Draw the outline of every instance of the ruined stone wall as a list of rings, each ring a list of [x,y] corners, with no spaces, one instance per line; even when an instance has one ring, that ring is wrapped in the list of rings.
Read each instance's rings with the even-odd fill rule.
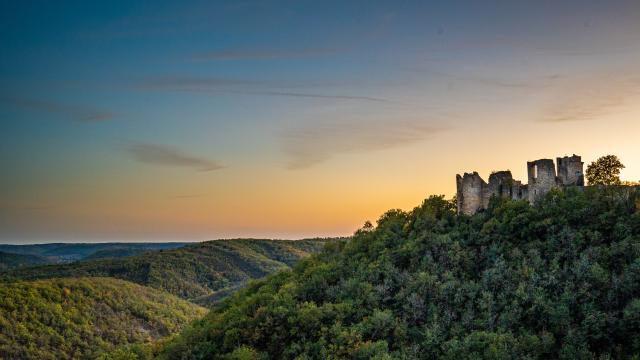
[[[554,188],[569,186],[584,186],[583,163],[580,156],[574,155],[570,157],[557,157],[558,173],[552,159],[541,159],[527,163],[528,179],[528,184],[524,185],[519,181],[514,180],[510,171],[499,171],[491,174],[487,183],[475,172],[456,176],[457,190],[457,205],[459,213],[471,215],[482,209],[486,209],[492,196],[507,198],[515,200],[527,200],[533,204]]]
[[[519,181],[514,181],[512,188],[511,200],[528,200],[528,185],[524,185]]]
[[[457,193],[457,204],[458,212],[471,215],[482,209],[487,209],[491,197],[495,196],[518,200],[527,198],[527,186],[518,181],[514,181],[510,171],[501,171],[490,174],[489,183],[487,183],[481,178],[477,172],[470,173],[466,173],[462,176],[456,175]]]
[[[581,161],[581,157],[574,154],[574,155],[570,157],[566,156],[562,158],[558,157],[557,159],[558,169],[558,177],[562,185],[567,186],[584,186],[584,180],[583,167],[584,163]]]
[[[483,208],[487,208],[489,203],[490,198],[493,196],[509,198],[512,198],[512,196],[514,181],[512,175],[510,171],[500,171],[492,173],[489,177],[489,181],[485,191],[483,195]]]
[[[559,186],[554,163],[552,159],[542,159],[527,163],[528,175],[528,198],[530,203],[534,203],[541,198],[552,189]]]
[[[458,212],[470,215],[476,213],[479,209],[483,208],[483,195],[485,191],[486,184],[476,171],[472,173],[466,173],[462,176],[458,175],[456,176],[457,190],[457,200]]]

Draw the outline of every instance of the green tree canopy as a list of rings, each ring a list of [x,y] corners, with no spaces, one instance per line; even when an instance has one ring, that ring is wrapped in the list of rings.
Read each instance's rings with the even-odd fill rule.
[[[162,345],[157,351],[158,360],[189,359],[281,359],[285,360],[346,359],[514,359],[637,359],[640,352],[640,212],[636,200],[640,198],[640,189],[590,187],[585,189],[553,190],[533,206],[527,202],[493,198],[487,210],[472,216],[457,216],[454,207],[441,196],[433,196],[411,211],[389,210],[367,231],[358,231],[351,239],[328,243],[323,251],[301,261],[291,269],[252,283],[217,306],[204,318]]]
[[[616,155],[607,155],[599,158],[595,161],[588,165],[586,172],[586,177],[589,185],[618,185],[622,183],[619,176],[621,170],[625,167],[618,158]]]

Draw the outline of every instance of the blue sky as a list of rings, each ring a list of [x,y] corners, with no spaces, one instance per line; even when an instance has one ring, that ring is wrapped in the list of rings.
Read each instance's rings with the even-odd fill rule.
[[[633,1],[195,1],[52,2],[3,1],[0,10],[0,192],[0,242],[194,240],[239,236],[291,237],[344,235],[389,208],[409,208],[431,193],[453,194],[455,173],[470,170],[488,171],[509,168],[522,179],[526,160],[580,152],[588,162],[605,153],[617,153],[628,166],[623,175],[630,180],[640,179],[637,144],[640,83],[640,4]]]

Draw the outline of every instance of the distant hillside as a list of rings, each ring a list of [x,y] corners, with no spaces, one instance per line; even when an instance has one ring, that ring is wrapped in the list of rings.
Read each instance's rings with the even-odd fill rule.
[[[114,247],[114,248],[99,250],[81,259],[80,261],[94,260],[99,259],[103,259],[116,258],[132,256],[141,254],[148,251],[158,251],[159,249],[128,248],[124,247]]]
[[[298,263],[293,270],[272,275],[237,292],[169,343],[160,354],[160,359],[464,359],[639,359],[640,350],[640,188],[593,188],[552,191],[533,207],[526,201],[513,201],[494,198],[486,211],[470,216],[456,214],[454,203],[433,196],[411,211],[391,210],[380,217],[376,227],[366,225],[349,240],[328,245],[324,251]]]
[[[94,259],[106,257],[116,257],[127,256],[151,250],[165,250],[178,248],[187,244],[185,243],[177,243],[172,243],[57,243],[41,244],[19,245],[12,245],[0,244],[0,251],[8,253],[26,255],[33,255],[48,259],[48,263],[63,263],[76,261],[86,259]]]
[[[22,267],[40,265],[49,263],[48,259],[40,256],[34,255],[28,255],[16,254],[8,253],[0,251],[0,272],[8,270]]]
[[[0,282],[0,359],[53,359],[94,358],[103,351],[111,351],[117,346],[147,342],[167,336],[178,331],[187,323],[202,316],[206,312],[203,308],[160,291],[121,280],[105,278],[69,278],[31,281]]]
[[[300,259],[321,250],[327,240],[319,239],[294,241],[280,240],[235,239],[237,240],[219,240],[187,245],[178,249],[149,252],[130,257],[84,261],[67,264],[41,266],[6,272],[6,278],[35,279],[58,277],[97,276],[119,278],[166,291],[185,299],[200,299],[202,304],[209,304],[213,301],[206,296],[217,294],[223,294],[242,285],[251,279],[259,278],[282,269],[288,268]]]

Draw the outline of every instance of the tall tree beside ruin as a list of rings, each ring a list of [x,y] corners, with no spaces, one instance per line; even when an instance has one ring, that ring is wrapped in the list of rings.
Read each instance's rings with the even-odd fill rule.
[[[599,158],[595,161],[588,165],[586,172],[586,177],[589,185],[620,185],[621,181],[619,175],[621,171],[625,167],[616,155],[607,155]]]

